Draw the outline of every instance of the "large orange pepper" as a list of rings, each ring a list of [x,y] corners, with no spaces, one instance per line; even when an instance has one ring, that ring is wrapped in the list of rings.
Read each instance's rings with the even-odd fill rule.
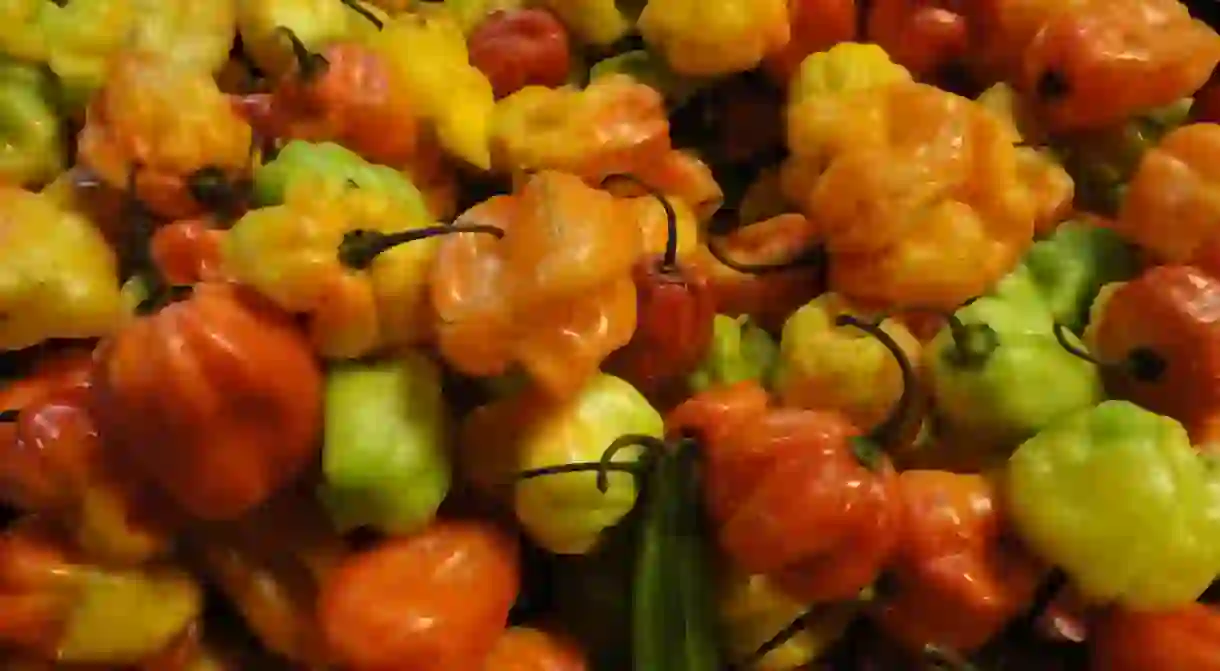
[[[989,641],[1012,619],[1019,615],[1034,597],[1044,571],[1037,561],[1002,536],[1006,533],[999,498],[993,486],[982,476],[938,471],[909,470],[899,474],[897,489],[903,508],[895,554],[887,571],[886,585],[873,614],[883,630],[916,652],[929,645],[961,652],[971,652]]]
[[[238,517],[266,500],[271,494],[300,473],[316,454],[321,417],[321,373],[308,341],[290,317],[248,290],[223,283],[196,284],[191,296],[134,321],[98,348],[94,409],[103,432],[122,456],[191,514],[208,520]]]
[[[502,374],[518,363],[547,391],[557,396],[569,396],[594,374],[607,355],[629,341],[636,327],[636,289],[630,271],[643,251],[642,230],[631,202],[590,187],[573,175],[554,172],[537,173],[514,195],[493,197],[457,218],[463,224],[497,226],[505,232],[502,239],[484,235],[459,234],[442,239],[433,264],[430,295],[438,317],[437,330],[440,352],[451,365],[468,375],[489,376]]]
[[[112,67],[105,85],[89,105],[85,125],[79,136],[79,160],[113,188],[125,189],[134,173],[138,197],[156,214],[173,219],[195,216],[207,210],[234,210],[241,195],[237,187],[249,175],[252,129],[208,73],[179,66],[168,60],[133,57],[120,58]]]
[[[1174,418],[1183,424],[1196,444],[1220,440],[1220,281],[1193,266],[1156,266],[1130,282],[1106,286],[1095,301],[1085,336],[1091,355],[1101,362],[1104,382],[1112,397],[1130,400],[1154,412]]]
[[[1115,608],[1095,620],[1090,630],[1090,671],[1220,671],[1220,612],[1212,605],[1194,603],[1175,610],[1165,611],[1133,611]]]

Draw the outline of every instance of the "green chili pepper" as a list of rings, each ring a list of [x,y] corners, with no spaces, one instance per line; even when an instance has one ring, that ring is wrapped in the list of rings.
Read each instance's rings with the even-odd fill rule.
[[[406,352],[391,360],[373,363],[354,362],[337,365],[328,373],[325,392],[325,422],[323,456],[324,481],[319,494],[334,522],[342,529],[369,526],[385,532],[404,533],[414,532],[431,521],[450,488],[451,472],[446,449],[446,408],[441,392],[441,375],[438,366],[420,352]]]
[[[772,336],[749,320],[748,316],[734,317],[716,314],[713,324],[713,338],[711,347],[703,362],[688,378],[688,385],[693,392],[700,392],[714,386],[727,385],[748,380],[760,380],[765,384],[769,382],[778,358],[779,349]]]
[[[67,156],[65,136],[56,108],[57,84],[53,75],[47,69],[10,60],[0,60],[0,136],[4,140],[0,147],[0,183],[28,186],[39,186],[52,180],[66,168]]]
[[[291,184],[301,179],[319,179],[363,189],[374,189],[401,200],[404,210],[403,219],[413,221],[429,221],[433,219],[420,192],[406,175],[389,167],[369,163],[357,154],[338,144],[328,142],[316,143],[293,141],[286,144],[274,159],[256,170],[254,182],[254,199],[259,207],[281,204]]]
[[[1220,483],[1217,472],[1192,447],[1185,429],[1173,419],[1154,414],[1126,401],[1111,401],[1064,416],[1019,447],[1008,463],[1006,481],[1012,518],[1022,539],[1039,555],[1064,570],[1084,597],[1097,602],[1116,602],[1135,609],[1168,609],[1194,602],[1220,572]]]

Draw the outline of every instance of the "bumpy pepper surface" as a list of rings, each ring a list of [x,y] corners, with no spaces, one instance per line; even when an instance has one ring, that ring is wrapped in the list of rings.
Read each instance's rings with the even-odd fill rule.
[[[748,70],[758,65],[767,54],[786,45],[790,38],[788,4],[783,0],[734,0],[718,3],[712,12],[707,6],[691,0],[648,0],[639,19],[638,28],[645,41],[664,55],[672,68],[678,73],[697,76],[725,75]]]
[[[358,189],[376,191],[396,200],[403,215],[413,221],[427,219],[428,209],[419,190],[405,174],[389,167],[368,162],[358,154],[343,146],[332,142],[313,143],[302,141],[289,141],[279,152],[273,160],[258,167],[254,175],[254,199],[257,206],[265,206],[282,204],[288,191],[298,182],[323,181],[331,185],[344,186],[354,183]]]
[[[0,106],[0,183],[16,186],[39,186],[50,182],[63,171],[68,157],[64,132],[55,107],[54,83],[46,73],[26,64],[0,58],[0,91],[4,92]]]

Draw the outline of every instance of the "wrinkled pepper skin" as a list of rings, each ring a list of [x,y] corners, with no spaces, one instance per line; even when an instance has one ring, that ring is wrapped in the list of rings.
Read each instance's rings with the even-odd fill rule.
[[[66,140],[53,98],[53,83],[48,75],[33,66],[2,58],[0,62],[0,160],[0,183],[16,186],[37,187],[50,182],[65,169],[68,158]]]
[[[1220,498],[1213,470],[1194,450],[1184,429],[1176,421],[1150,412],[1125,401],[1109,401],[1063,417],[1020,446],[1009,461],[1004,480],[1015,530],[1036,555],[1066,572],[1083,597],[1094,602],[1113,602],[1136,609],[1170,609],[1189,604],[1202,594],[1220,570],[1220,518],[1213,515]],[[1133,542],[1146,550],[1132,554]]]
[[[788,3],[790,38],[785,46],[764,56],[763,65],[764,70],[778,85],[787,86],[808,55],[823,52],[840,43],[850,41],[856,37],[857,21],[857,0],[792,0]]]
[[[189,513],[204,519],[218,520],[238,517],[257,506],[294,478],[314,459],[322,414],[322,376],[307,341],[289,316],[247,290],[231,284],[198,284],[189,299],[168,305],[152,315],[139,318],[102,344],[98,352],[93,404],[99,425],[120,455]]]
[[[468,36],[469,61],[487,76],[498,100],[528,85],[559,87],[567,82],[571,65],[571,51],[567,29],[552,12],[538,8],[492,12]]]
[[[756,325],[747,317],[734,317],[718,314],[714,317],[712,339],[707,355],[697,368],[688,377],[688,388],[697,394],[717,386],[726,386],[751,380],[756,381],[765,387],[769,387],[779,355],[779,348],[771,335]]]
[[[341,0],[268,0],[264,1],[240,0],[237,5],[236,21],[244,50],[261,71],[275,81],[290,73],[296,62],[290,43],[279,29],[288,28],[309,51],[318,52],[332,43],[351,39],[376,29]]]
[[[928,645],[966,653],[983,646],[1027,608],[1045,572],[1042,564],[1004,536],[1009,532],[999,493],[983,476],[940,471],[908,470],[899,474],[897,489],[902,508],[898,545],[886,576],[889,581],[873,610],[873,617],[884,631],[916,653]]]
[[[118,288],[117,259],[102,234],[84,217],[59,206],[50,198],[12,187],[0,187],[0,350],[18,350],[55,338],[89,338],[110,334],[120,327],[126,314]]]
[[[1130,400],[1150,410],[1174,418],[1184,425],[1197,445],[1220,437],[1220,324],[1220,280],[1192,267],[1172,265],[1151,268],[1131,282],[1109,285],[1096,300],[1085,336],[1091,351],[1100,360],[1114,363],[1103,368],[1106,388],[1113,397]]]
[[[1090,627],[1090,671],[1220,671],[1220,648],[1216,642],[1220,633],[1220,615],[1212,605],[1193,603],[1169,611],[1138,611],[1114,608],[1101,615]]]
[[[663,54],[674,71],[685,75],[702,76],[724,75],[754,69],[767,54],[784,46],[790,39],[788,4],[785,0],[733,0],[719,4],[715,11],[709,12],[706,6],[690,0],[649,0],[639,18],[638,29],[649,46]]]
[[[388,533],[405,534],[419,530],[430,523],[449,490],[450,470],[446,449],[447,421],[439,368],[421,352],[409,351],[381,362],[341,364],[330,369],[326,377],[323,459],[324,482],[319,494],[339,530],[367,527]]]
[[[238,7],[247,3],[242,0],[212,0],[202,3],[191,0],[133,0],[134,10],[139,18],[133,22],[132,50],[158,58],[173,60],[188,67],[212,74],[219,73],[228,60],[231,47],[236,36]]]

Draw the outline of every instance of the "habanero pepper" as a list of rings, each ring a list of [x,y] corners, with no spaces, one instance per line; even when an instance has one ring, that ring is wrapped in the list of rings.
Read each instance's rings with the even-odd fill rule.
[[[0,136],[0,184],[24,187],[37,187],[52,181],[65,169],[68,160],[66,137],[54,103],[54,83],[48,74],[31,65],[0,57]]]
[[[711,344],[705,357],[696,369],[688,376],[687,385],[691,392],[700,393],[713,387],[730,385],[753,380],[766,387],[770,387],[778,364],[779,348],[772,336],[747,317],[731,317],[718,313],[713,319],[713,332]]]
[[[1217,671],[1220,667],[1220,649],[1216,644],[1220,629],[1220,614],[1213,605],[1192,602],[1177,609],[1162,611],[1140,611],[1113,607],[1097,617],[1090,628],[1089,644],[1090,648],[1089,671]]]
[[[863,10],[867,15],[865,22],[865,36],[886,50],[896,62],[907,68],[921,80],[933,79],[955,68],[963,67],[968,56],[970,37],[968,26],[969,0],[874,0]]]
[[[172,285],[186,285],[206,281],[215,281],[223,278],[222,261],[222,252],[226,231],[218,227],[206,217],[176,221],[160,226],[154,231],[150,243],[151,257],[161,275]]]
[[[638,20],[638,30],[648,45],[664,55],[673,70],[681,74],[697,76],[715,76],[747,71],[757,66],[767,54],[784,47],[790,40],[788,4],[785,0],[734,0],[722,3],[711,13],[700,3],[689,0],[648,0]]]
[[[211,0],[203,4],[192,0],[133,0],[134,10],[139,18],[133,22],[130,50],[157,58],[173,60],[185,66],[211,74],[219,73],[228,60],[231,48],[237,33],[237,13],[242,0]]]
[[[590,668],[583,652],[579,647],[559,635],[539,629],[516,626],[504,631],[483,663],[482,671],[586,671]]]
[[[485,74],[490,82],[498,100],[528,85],[559,87],[568,81],[572,58],[567,29],[552,12],[540,8],[523,8],[514,10],[496,11],[486,16],[467,37],[471,63]]]
[[[442,0],[443,8],[458,24],[464,34],[469,36],[490,14],[501,11],[511,11],[523,8],[526,3],[522,0]],[[402,0],[389,0],[396,3]]]
[[[289,31],[309,50],[318,51],[332,43],[359,38],[376,31],[377,27],[368,17],[381,21],[381,15],[357,0],[260,0],[256,2],[240,1],[237,5],[236,21],[244,52],[262,73],[276,81],[290,72],[297,61],[292,43],[284,39],[285,30]]]
[[[634,20],[620,8],[617,0],[538,0],[537,3],[551,10],[562,20],[579,43],[596,47],[607,47],[630,32],[634,26]]]
[[[767,54],[763,60],[763,68],[776,84],[787,86],[805,59],[812,54],[822,52],[840,43],[847,42],[857,37],[857,0],[789,0],[788,7],[790,38],[786,45]]]

